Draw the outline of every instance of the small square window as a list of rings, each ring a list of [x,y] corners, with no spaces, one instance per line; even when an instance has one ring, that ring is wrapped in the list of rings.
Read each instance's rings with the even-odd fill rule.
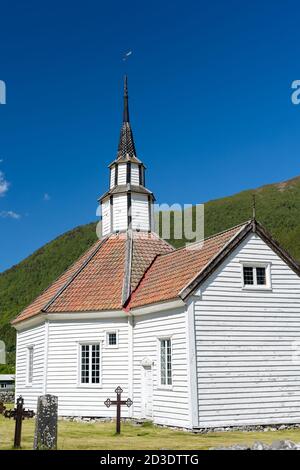
[[[106,333],[106,346],[109,347],[115,348],[118,347],[118,335],[117,331],[110,331]]]
[[[246,264],[242,262],[243,268],[242,275],[243,273],[243,284],[244,288],[262,288],[271,289],[271,278],[270,263],[266,263],[266,265],[261,265],[253,266]]]

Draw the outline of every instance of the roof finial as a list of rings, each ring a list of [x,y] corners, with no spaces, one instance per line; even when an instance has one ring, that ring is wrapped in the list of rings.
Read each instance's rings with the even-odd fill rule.
[[[123,122],[129,122],[129,115],[128,98],[128,88],[127,79],[127,75],[125,75],[124,78],[124,103],[123,118]]]
[[[253,213],[252,218],[254,220],[256,220],[256,196],[253,192],[252,196],[253,200],[252,209]]]

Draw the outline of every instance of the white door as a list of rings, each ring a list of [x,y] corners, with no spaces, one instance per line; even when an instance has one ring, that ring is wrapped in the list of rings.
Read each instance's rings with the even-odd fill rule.
[[[146,365],[148,366],[142,366],[142,418],[151,419],[152,419],[152,397],[153,393],[152,370],[152,366]]]

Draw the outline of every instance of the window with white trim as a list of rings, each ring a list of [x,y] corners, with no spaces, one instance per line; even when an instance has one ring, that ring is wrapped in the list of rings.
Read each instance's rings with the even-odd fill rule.
[[[33,381],[33,368],[34,354],[34,350],[33,346],[29,346],[27,352],[27,383],[28,385],[32,385]]]
[[[115,348],[119,347],[118,346],[118,332],[116,331],[107,331],[106,334],[106,347]]]
[[[164,338],[159,340],[160,342],[160,386],[172,386],[172,347],[170,338]]]
[[[254,265],[246,263],[242,263],[242,267],[243,285],[244,288],[271,288],[270,264],[262,264]]]
[[[80,385],[95,385],[100,384],[100,343],[93,343],[91,344],[80,344]]]

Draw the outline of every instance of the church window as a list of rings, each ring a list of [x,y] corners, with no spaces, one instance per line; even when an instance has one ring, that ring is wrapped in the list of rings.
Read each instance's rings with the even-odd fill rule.
[[[34,350],[33,346],[30,346],[29,348],[28,346],[27,359],[28,364],[27,369],[27,384],[30,385],[32,384],[33,380],[33,364],[34,354]]]
[[[81,354],[80,357],[80,362],[81,368],[80,381],[81,385],[93,385],[100,384],[100,343],[94,344],[81,344],[80,347]]]
[[[118,335],[117,331],[110,331],[106,332],[106,346],[109,347],[114,348],[118,347]]]
[[[161,386],[171,386],[172,384],[172,354],[171,339],[169,338],[162,338],[164,339],[160,339],[160,382]]]
[[[259,289],[261,288],[270,289],[271,287],[270,263],[262,264],[257,264],[253,265],[246,263],[242,263],[243,285],[244,289],[250,289],[252,288]]]

